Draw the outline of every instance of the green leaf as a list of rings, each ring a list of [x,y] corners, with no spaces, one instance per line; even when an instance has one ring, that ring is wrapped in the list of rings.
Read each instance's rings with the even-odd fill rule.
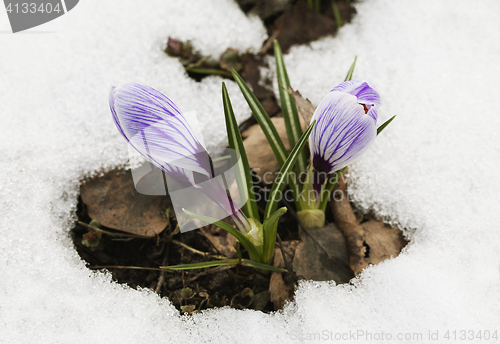
[[[316,12],[320,13],[321,9],[321,1],[319,0],[314,0],[314,8]]]
[[[288,270],[280,268],[279,268],[266,264],[251,260],[244,259],[242,260],[241,261],[241,265],[271,271],[287,273],[289,271]]]
[[[215,261],[196,263],[188,264],[184,264],[169,266],[160,266],[161,269],[172,270],[186,270],[206,268],[219,266],[226,265],[241,265],[270,271],[283,272],[289,272],[285,269],[278,268],[267,264],[257,262],[252,260],[244,259],[231,259],[229,260]]]
[[[291,87],[280,46],[277,40],[274,40],[274,51],[276,63],[277,79],[278,79],[281,107],[287,132],[288,139],[291,147],[294,147],[302,134],[296,103],[292,96],[286,91]],[[297,173],[305,172],[306,164],[306,156],[304,151],[302,151],[296,163],[297,168],[296,169]]]
[[[297,203],[301,204],[301,210],[314,209],[315,209],[316,205],[316,201],[314,200],[309,199],[310,193],[313,187],[313,171],[314,169],[311,163],[308,169],[307,168],[306,178],[304,182],[303,183],[302,191],[300,195],[299,199]]]
[[[228,260],[224,260],[214,261],[195,263],[189,264],[184,264],[168,266],[160,266],[161,269],[174,270],[184,270],[197,269],[206,268],[224,265],[237,265],[241,262],[240,261],[239,259],[232,259]]]
[[[242,260],[242,254],[239,248],[235,245],[233,245],[233,246],[237,252],[238,258],[240,260]]]
[[[282,166],[286,160],[288,155],[283,143],[277,132],[277,131],[269,116],[266,112],[261,104],[245,82],[237,72],[233,68],[231,71],[235,81],[238,85],[241,91],[256,119],[263,131],[268,141],[271,146],[280,166]]]
[[[343,25],[342,20],[340,14],[340,13],[336,4],[335,0],[332,0],[331,3],[332,3],[332,7],[335,20],[336,24],[337,24],[337,28],[340,29],[342,26]]]
[[[293,149],[285,163],[282,166],[270,192],[270,197],[265,209],[264,220],[270,217],[270,215],[274,213],[276,209],[282,194],[282,191],[286,183],[287,178],[289,173],[290,172],[303,149],[312,130],[316,122],[315,120],[303,134],[298,142]]]
[[[357,56],[355,56],[354,62],[352,64],[346,76],[345,81],[350,81],[352,79],[354,70],[356,64],[357,58]]]
[[[242,244],[242,246],[246,248],[249,254],[252,259],[261,260],[261,255],[255,246],[243,233],[224,222],[216,219],[194,213],[184,209],[183,210],[186,214],[192,217],[215,225],[235,236],[238,241]]]
[[[324,212],[326,210],[326,206],[328,202],[330,195],[335,185],[347,167],[343,167],[340,171],[335,172],[330,178],[325,181],[325,185],[323,185],[320,193],[321,197],[320,202],[318,208]]]
[[[389,119],[380,126],[377,129],[377,135],[379,135],[393,120],[397,115],[395,115]]]
[[[260,219],[253,189],[252,177],[250,173],[250,169],[246,153],[241,135],[233,110],[225,83],[223,81],[222,86],[222,95],[226,126],[229,144],[229,147],[239,153],[240,157],[237,170],[238,174],[235,176],[237,183],[239,192],[242,193],[242,199],[248,199],[242,209],[247,217],[260,221]],[[233,165],[238,161],[238,157],[232,154]]]
[[[231,77],[230,73],[226,71],[217,69],[202,68],[194,67],[185,67],[185,70],[188,72],[200,74],[209,75],[218,75],[222,76]]]
[[[274,253],[274,249],[276,241],[276,234],[278,222],[279,218],[287,211],[287,207],[282,207],[272,214],[269,218],[264,221],[263,226],[263,239],[264,237],[263,244],[263,261],[268,262],[272,257]]]

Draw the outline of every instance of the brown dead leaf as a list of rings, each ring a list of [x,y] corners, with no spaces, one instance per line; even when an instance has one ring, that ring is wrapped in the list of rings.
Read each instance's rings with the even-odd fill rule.
[[[362,224],[364,231],[364,241],[369,248],[368,257],[366,257],[366,261],[371,264],[377,264],[384,260],[398,256],[402,249],[408,242],[403,237],[402,233],[399,229],[393,228],[381,221],[369,221]]]
[[[259,125],[255,124],[242,133],[242,136],[246,138],[243,141],[249,163],[250,168],[252,168],[257,175],[260,181],[268,184],[273,182],[276,177],[276,173],[280,170],[280,166],[267,139]],[[271,120],[274,125],[288,152],[290,148],[288,141],[283,117],[272,117]]]
[[[96,177],[89,180],[81,186],[81,195],[83,203],[87,206],[89,216],[97,221],[102,225],[106,227],[145,237],[152,237],[162,232],[168,224],[165,214],[169,201],[168,196],[150,196],[141,194],[137,192],[130,171],[113,171],[105,174],[103,177]]]
[[[342,231],[346,240],[349,253],[349,265],[356,275],[369,265],[365,258],[366,249],[364,245],[364,230],[358,222],[347,197],[346,185],[343,178],[341,177],[335,186],[333,191],[339,200],[330,201],[330,205],[333,215],[334,220],[337,225]],[[339,191],[344,196],[342,197],[339,196]],[[344,173],[347,173],[347,169]]]
[[[293,269],[297,276],[312,280],[321,281],[334,280],[337,284],[346,283],[354,277],[353,271],[349,268],[349,258],[346,241],[341,231],[332,223],[322,228],[309,229],[303,233],[301,240],[296,249],[293,264]]]
[[[349,252],[349,265],[356,275],[360,273],[364,268],[371,264],[377,264],[384,260],[398,255],[407,242],[403,237],[400,230],[389,226],[380,221],[370,221],[360,224],[358,219],[354,213],[347,196],[347,188],[344,179],[340,178],[333,191],[337,193],[336,200],[330,201],[330,206],[333,213],[334,221],[342,231],[347,241],[347,245]],[[339,197],[338,191],[342,193],[343,197]]]
[[[226,231],[219,228],[213,225],[209,225],[200,228],[200,230],[205,237],[209,240],[218,252],[227,257],[237,257],[237,252],[234,246],[238,243],[235,237]]]
[[[305,98],[301,95],[299,91],[293,90],[291,87],[286,90],[294,99],[297,106],[298,111],[301,117],[301,123],[303,126],[302,122],[309,124],[314,113],[316,108],[313,106],[309,99]]]
[[[270,301],[273,302],[275,310],[282,309],[286,301],[293,299],[294,286],[293,282],[283,278],[283,273],[273,272],[270,279],[269,292]],[[292,241],[287,241],[283,242],[283,250],[285,253],[288,264],[292,262],[296,247],[299,242],[297,239]],[[274,254],[274,259],[273,266],[281,268],[286,268],[282,255],[281,249],[279,247],[275,247]]]
[[[259,124],[256,124],[251,126],[242,133],[243,141],[250,167],[261,181],[267,184],[273,183],[276,177],[276,173],[280,170],[280,166],[268,141]],[[272,117],[271,120],[284,144],[286,150],[289,152],[290,148],[287,135],[286,128],[283,117]],[[299,118],[303,131],[307,128],[302,118]]]

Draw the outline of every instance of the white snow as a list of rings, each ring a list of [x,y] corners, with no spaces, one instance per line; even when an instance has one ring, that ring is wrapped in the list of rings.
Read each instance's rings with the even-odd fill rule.
[[[0,10],[0,172],[0,342],[85,343],[164,343],[168,342],[265,343],[313,342],[308,339],[344,336],[343,342],[361,342],[371,334],[373,341],[390,332],[395,343],[398,335],[422,334],[422,339],[407,342],[429,342],[429,332],[439,331],[439,342],[455,342],[444,338],[446,330],[457,331],[457,342],[490,342],[484,340],[459,341],[460,331],[500,331],[500,256],[498,236],[500,177],[497,172],[500,155],[498,81],[500,77],[500,3],[494,0],[478,2],[462,1],[421,2],[377,0],[357,4],[358,14],[353,23],[345,26],[337,36],[292,49],[286,61],[292,85],[317,104],[328,90],[342,80],[354,56],[359,55],[354,77],[367,79],[376,84],[383,100],[380,123],[394,114],[399,115],[377,140],[374,146],[351,170],[351,189],[359,204],[404,227],[412,242],[401,256],[366,270],[353,286],[306,282],[298,288],[295,302],[279,313],[268,315],[258,312],[227,309],[213,310],[191,317],[181,317],[169,302],[146,290],[134,290],[112,282],[109,275],[88,270],[75,251],[68,233],[73,221],[79,182],[83,177],[127,163],[127,147],[112,123],[107,104],[109,85],[135,81],[149,84],[167,94],[184,111],[196,110],[203,124],[206,143],[213,149],[223,141],[220,78],[213,77],[197,83],[187,78],[179,62],[161,52],[168,36],[189,40],[205,54],[216,56],[229,47],[257,50],[265,37],[265,30],[257,18],[247,19],[232,1],[134,1],[86,1],[64,16],[25,33],[11,35],[5,11]],[[229,83],[229,91],[240,119],[250,114],[233,83]],[[351,333],[365,335],[353,340]]]

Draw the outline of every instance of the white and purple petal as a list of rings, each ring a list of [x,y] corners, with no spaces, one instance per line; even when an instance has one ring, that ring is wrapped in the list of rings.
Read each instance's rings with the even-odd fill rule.
[[[376,90],[373,85],[366,81],[362,80],[352,80],[341,83],[333,88],[331,92],[337,91],[351,94],[357,97],[358,103],[365,105],[368,111],[368,115],[377,121],[378,117],[377,109],[381,104],[380,96]]]
[[[193,134],[188,123],[174,103],[160,92],[148,86],[132,83],[127,83],[111,89],[109,103],[114,121],[119,131],[125,138],[139,153],[169,174],[176,174],[181,179],[187,179],[190,184],[195,184],[197,177],[202,176],[209,179],[212,175],[212,168],[210,158],[204,147]]]
[[[187,120],[173,102],[160,92],[148,86],[132,83],[128,83],[112,88],[109,98],[109,104],[115,124],[119,131],[134,149],[184,187],[194,186],[216,203],[228,214],[232,217],[239,229],[245,232],[249,230],[251,226],[241,210],[237,208],[223,187],[214,178],[213,166],[209,154],[193,133]]]
[[[353,162],[363,154],[376,137],[376,120],[366,113],[366,107],[364,103],[360,103],[357,97],[348,92],[332,91],[321,101],[311,120],[317,120],[316,124],[309,138],[309,142],[311,151],[311,156],[314,168],[318,171],[328,173],[332,173],[339,170]]]

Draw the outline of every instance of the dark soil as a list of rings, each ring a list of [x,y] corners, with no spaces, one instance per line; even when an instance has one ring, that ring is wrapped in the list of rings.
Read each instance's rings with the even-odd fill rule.
[[[184,233],[173,233],[176,227],[175,215],[171,209],[161,209],[170,223],[158,236],[149,238],[135,237],[127,233],[104,227],[100,227],[114,236],[104,234],[98,239],[95,231],[84,225],[92,221],[88,214],[87,207],[79,197],[77,212],[78,222],[72,231],[74,241],[77,251],[91,269],[108,269],[115,281],[126,284],[133,288],[142,287],[154,289],[160,296],[168,297],[180,311],[190,313],[208,308],[228,306],[239,309],[244,308],[256,309],[266,312],[276,310],[269,298],[269,284],[271,273],[242,266],[225,266],[213,268],[180,271],[160,270],[160,266],[195,263],[216,260],[192,252],[188,249],[179,245],[179,242],[202,252],[213,255],[221,255],[199,229]],[[280,219],[278,234],[284,241],[298,239],[298,224],[290,213]],[[96,180],[106,180],[106,175]],[[248,257],[243,249],[243,258]],[[166,200],[162,205],[171,204]],[[133,267],[140,267],[146,269],[137,269]],[[266,190],[263,185],[262,192]],[[264,202],[260,207],[265,207]]]

